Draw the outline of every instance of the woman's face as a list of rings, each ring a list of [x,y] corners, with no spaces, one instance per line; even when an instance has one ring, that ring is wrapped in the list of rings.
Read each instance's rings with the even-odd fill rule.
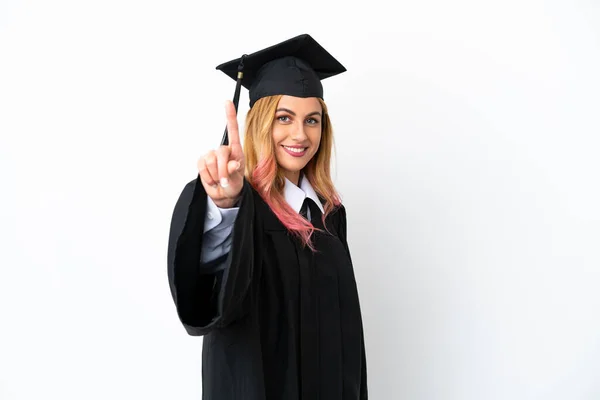
[[[275,154],[277,162],[284,171],[287,178],[297,184],[300,172],[308,163],[316,153],[320,145],[322,129],[321,119],[322,115],[322,108],[317,98],[303,98],[288,96],[283,96],[279,101],[273,125],[272,132],[275,148]]]

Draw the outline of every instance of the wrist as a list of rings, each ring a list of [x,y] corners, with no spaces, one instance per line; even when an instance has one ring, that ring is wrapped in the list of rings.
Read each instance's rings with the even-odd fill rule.
[[[229,198],[223,199],[216,201],[213,200],[215,204],[218,208],[225,209],[227,209],[232,208],[237,206],[240,198],[240,196],[237,197],[232,199]]]

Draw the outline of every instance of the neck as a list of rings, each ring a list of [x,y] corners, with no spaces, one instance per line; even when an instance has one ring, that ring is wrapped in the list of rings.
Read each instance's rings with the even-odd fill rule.
[[[299,185],[300,175],[300,171],[295,172],[289,171],[285,171],[284,176],[285,174],[285,177],[297,186]]]

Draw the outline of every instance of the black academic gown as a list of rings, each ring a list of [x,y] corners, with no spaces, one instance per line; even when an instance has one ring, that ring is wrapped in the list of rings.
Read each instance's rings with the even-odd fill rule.
[[[362,321],[356,282],[346,239],[346,217],[343,205],[328,216],[326,222],[330,233],[315,232],[313,239],[318,252],[314,254],[289,233],[254,189],[245,180],[238,214],[233,229],[232,250],[225,256],[227,268],[211,272],[211,265],[202,265],[200,261],[207,198],[199,177],[185,186],[176,204],[171,223],[168,251],[168,278],[179,318],[189,335],[204,336],[202,360],[203,400],[367,400],[366,360]],[[321,213],[312,202],[311,214]]]

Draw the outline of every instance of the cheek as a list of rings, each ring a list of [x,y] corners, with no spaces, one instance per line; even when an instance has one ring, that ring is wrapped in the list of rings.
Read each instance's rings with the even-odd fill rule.
[[[315,149],[318,149],[320,145],[322,134],[320,130],[314,130],[316,131],[312,133],[310,137],[310,140],[313,145]]]
[[[272,135],[273,141],[276,146],[282,141],[285,139],[286,135],[285,129],[281,126],[277,126],[272,129]]]

